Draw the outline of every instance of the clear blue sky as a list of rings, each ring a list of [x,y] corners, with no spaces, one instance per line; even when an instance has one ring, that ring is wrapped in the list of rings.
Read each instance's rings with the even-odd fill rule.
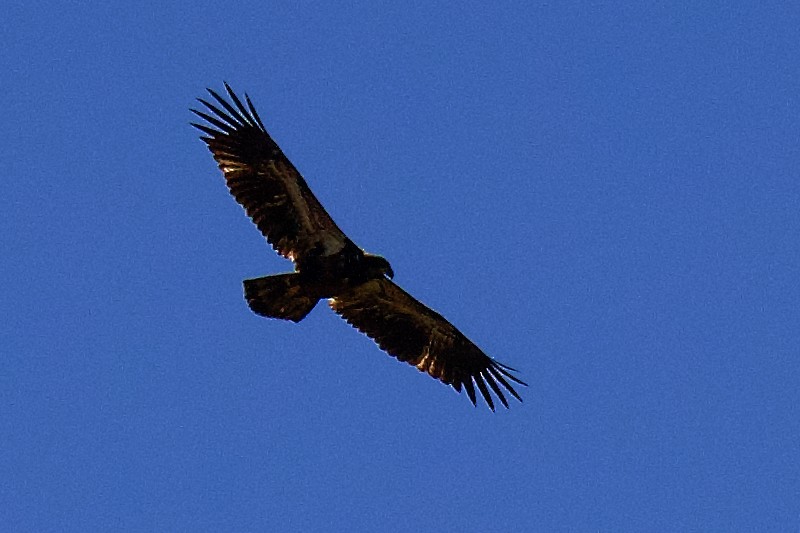
[[[676,2],[631,5],[582,3],[368,3],[265,2],[180,4],[15,2],[3,8],[0,37],[0,84],[2,88],[0,232],[0,521],[4,530],[23,531],[796,531],[800,525],[800,51],[800,10],[789,3]],[[189,125],[194,98],[225,81],[250,94],[268,128],[340,225],[361,246],[391,260],[399,284],[450,319],[490,355],[522,371],[524,403],[494,414],[390,357],[321,305],[299,326],[252,315],[242,297],[242,279],[288,270],[229,195],[210,154]]]

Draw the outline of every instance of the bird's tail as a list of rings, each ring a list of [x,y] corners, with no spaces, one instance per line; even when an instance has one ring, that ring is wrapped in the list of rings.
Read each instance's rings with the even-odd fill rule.
[[[262,316],[299,322],[311,311],[320,298],[309,294],[297,273],[290,273],[244,280],[244,289],[245,297],[252,311]]]

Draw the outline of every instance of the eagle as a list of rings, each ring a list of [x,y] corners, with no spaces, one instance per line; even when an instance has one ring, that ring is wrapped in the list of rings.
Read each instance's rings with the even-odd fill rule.
[[[394,272],[386,258],[363,251],[340,229],[309,188],[305,180],[268,133],[248,96],[244,95],[245,106],[228,84],[224,83],[229,100],[211,89],[206,89],[213,100],[198,98],[205,110],[190,109],[206,124],[191,123],[205,135],[200,137],[207,145],[223,174],[230,193],[243,208],[276,252],[294,263],[294,272],[244,280],[244,296],[251,310],[264,317],[300,322],[322,299],[326,299],[335,313],[374,341],[384,352],[453,387],[459,394],[464,388],[472,404],[476,405],[476,387],[492,412],[496,408],[489,388],[505,407],[510,407],[503,391],[522,401],[510,382],[528,386],[513,374],[516,370],[489,357],[445,318],[419,301],[393,282]]]

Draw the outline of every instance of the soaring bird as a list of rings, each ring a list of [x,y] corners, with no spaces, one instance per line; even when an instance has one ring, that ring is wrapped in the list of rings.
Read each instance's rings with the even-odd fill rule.
[[[476,402],[476,387],[489,407],[495,411],[490,388],[503,405],[509,407],[504,391],[522,401],[510,382],[527,385],[512,374],[515,370],[489,357],[445,318],[416,299],[392,281],[394,274],[387,259],[366,252],[353,243],[337,225],[309,188],[305,180],[267,132],[249,97],[245,94],[246,107],[226,82],[227,100],[209,88],[212,100],[197,98],[206,110],[190,110],[208,124],[191,123],[205,134],[201,138],[207,145],[223,174],[230,192],[277,252],[294,263],[294,272],[244,280],[244,296],[252,311],[261,316],[300,322],[325,297],[330,307],[350,324],[373,340],[388,354],[411,365],[461,392],[463,387],[474,406]]]

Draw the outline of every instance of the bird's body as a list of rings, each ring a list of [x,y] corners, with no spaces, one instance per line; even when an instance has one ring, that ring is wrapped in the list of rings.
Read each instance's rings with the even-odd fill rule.
[[[460,391],[464,387],[474,405],[476,401],[475,385],[492,410],[494,406],[487,384],[504,405],[509,407],[500,386],[522,401],[508,381],[525,384],[510,373],[512,369],[490,358],[443,317],[414,298],[391,281],[394,274],[388,261],[382,257],[364,252],[341,231],[310,190],[304,179],[268,134],[250,100],[245,95],[246,107],[226,84],[231,103],[209,89],[216,104],[198,99],[213,114],[192,110],[212,126],[192,124],[207,135],[203,137],[223,173],[230,191],[278,253],[294,262],[295,272],[244,280],[245,297],[252,310],[259,315],[298,322],[310,312],[320,299],[327,298],[332,309],[353,326],[371,338],[387,353],[414,366]]]

